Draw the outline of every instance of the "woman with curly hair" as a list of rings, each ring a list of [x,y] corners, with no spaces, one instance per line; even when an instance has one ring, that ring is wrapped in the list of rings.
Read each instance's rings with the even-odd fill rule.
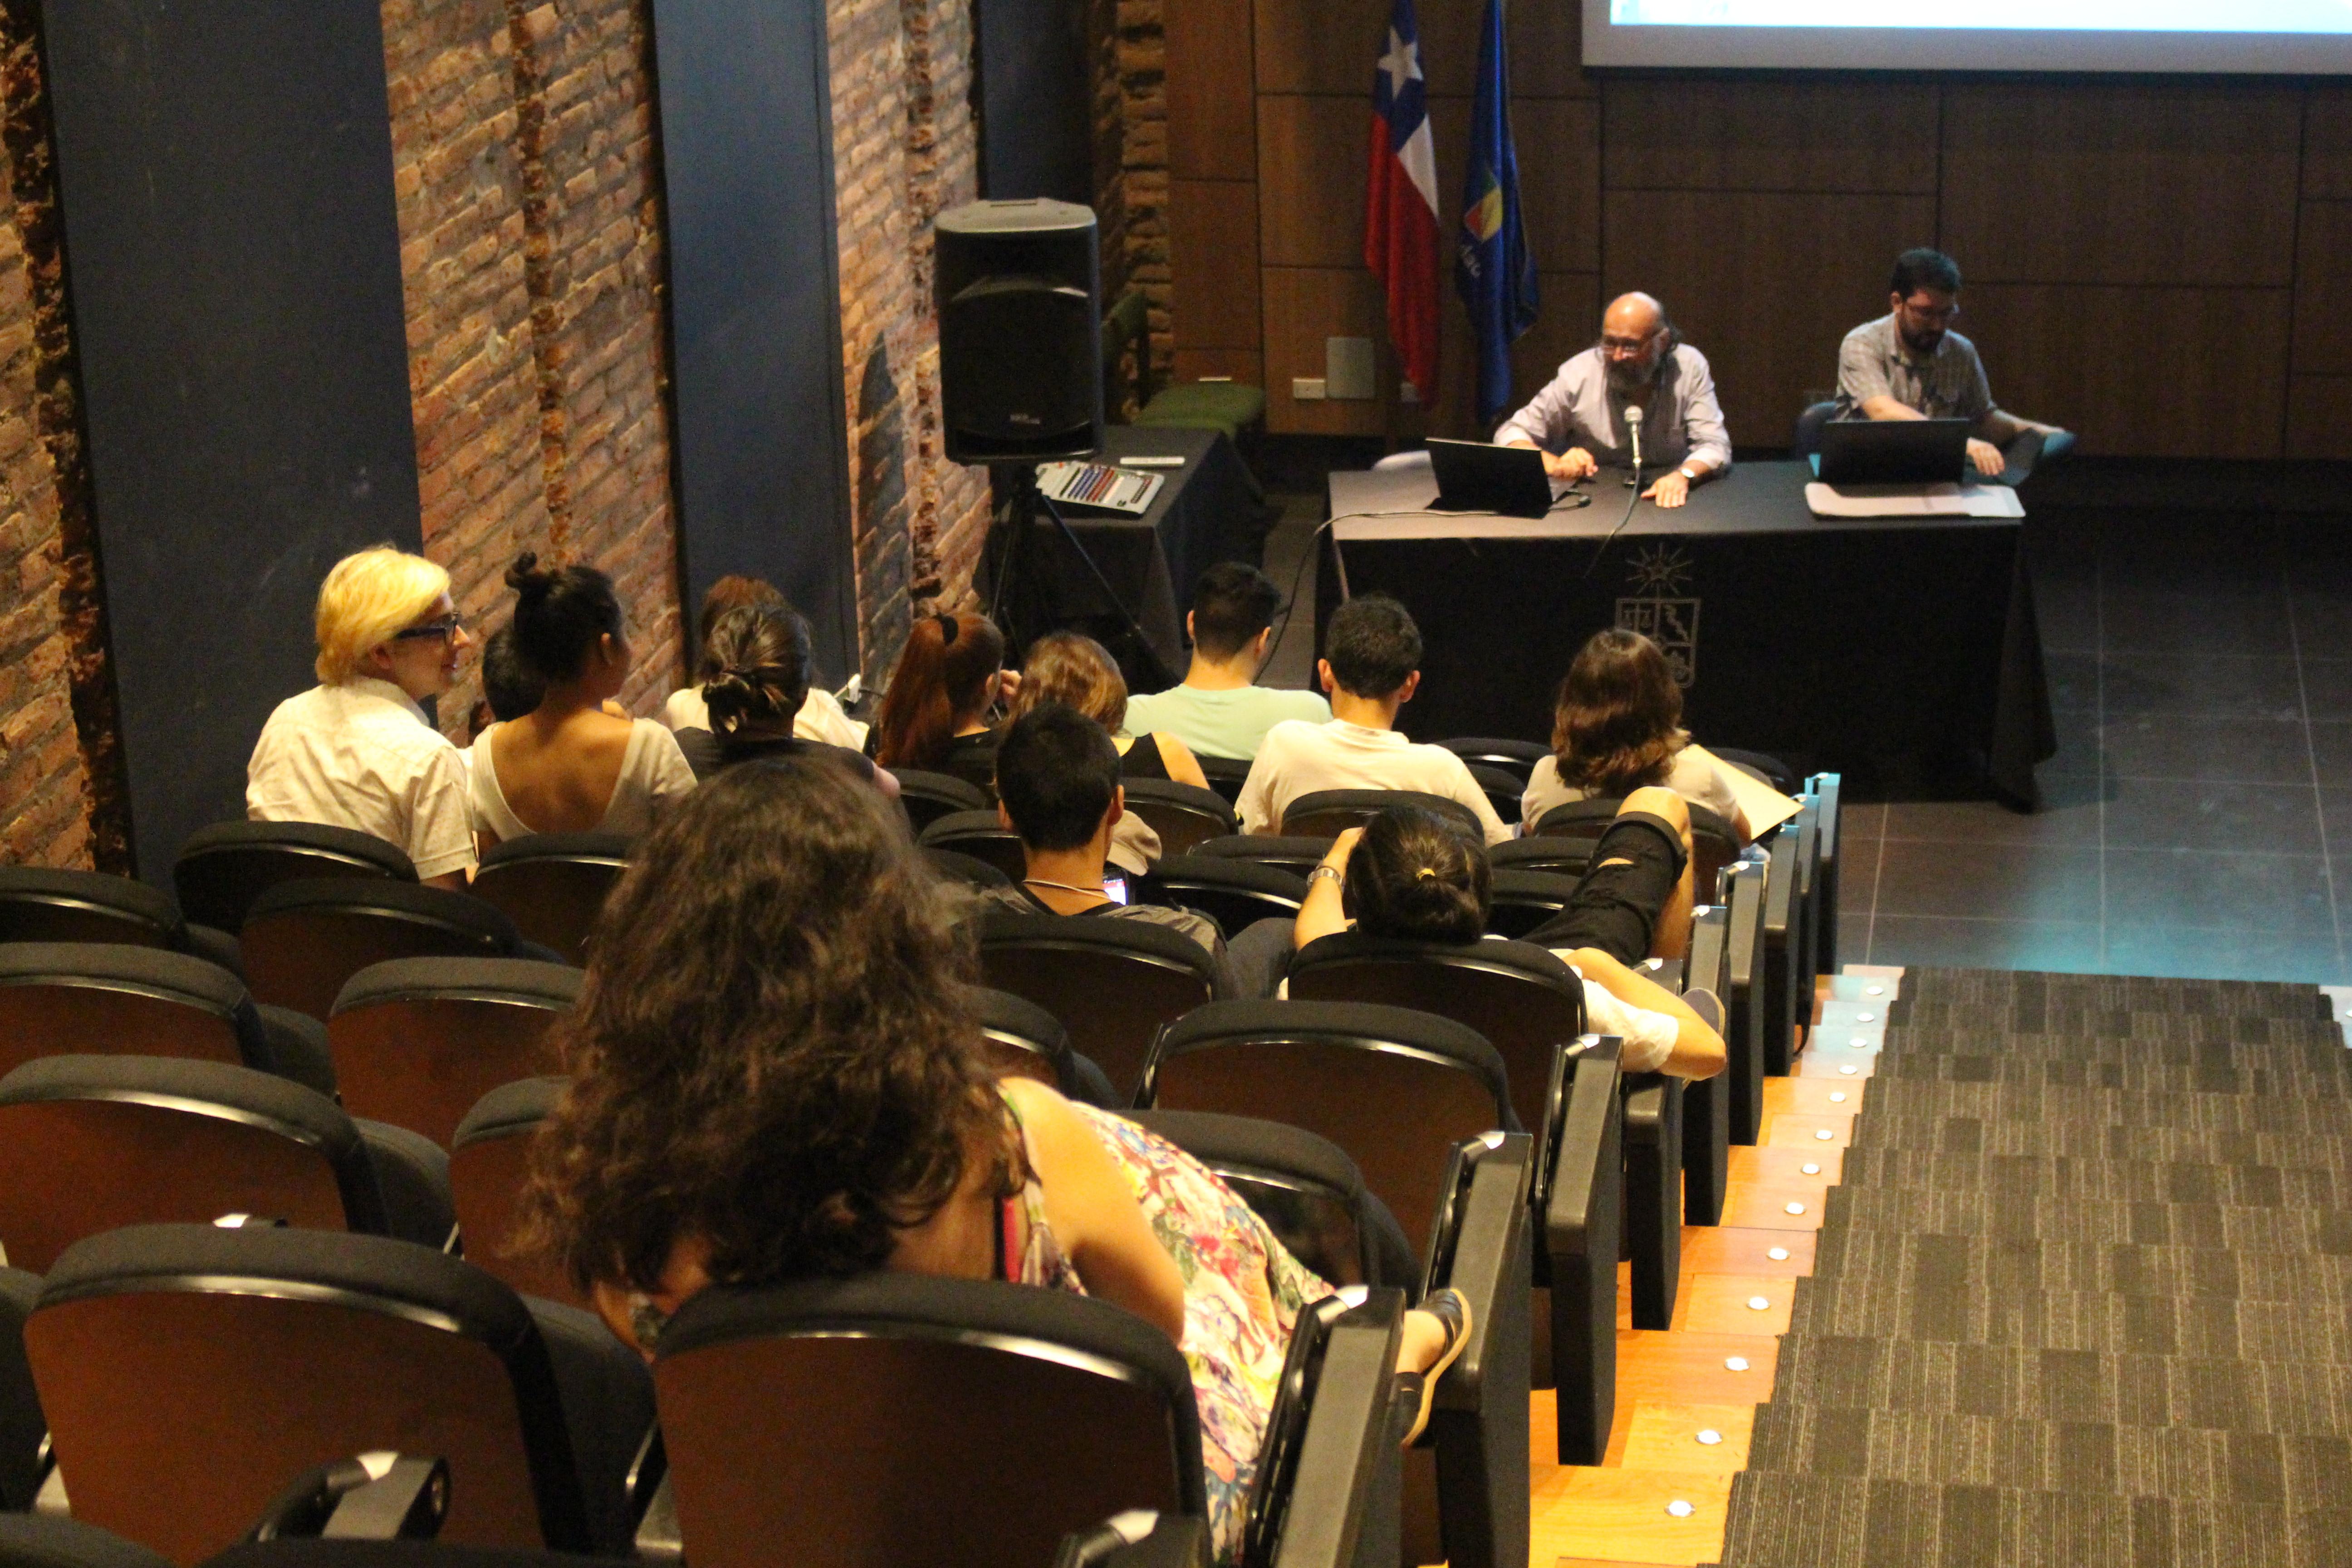
[[[1045,702],[1058,702],[1093,720],[1109,732],[1120,757],[1121,777],[1128,779],[1165,779],[1202,788],[1210,787],[1198,762],[1183,742],[1170,733],[1130,734],[1125,730],[1129,693],[1118,666],[1100,642],[1078,633],[1064,631],[1043,636],[1030,645],[1023,666],[1021,689],[1006,708],[1007,724]]]
[[[1583,646],[1560,685],[1556,699],[1551,756],[1537,762],[1523,798],[1523,826],[1532,832],[1545,813],[1569,802],[1597,797],[1620,797],[1643,786],[1663,786],[1722,817],[1744,842],[1754,837],[1721,762],[1695,743],[1681,727],[1682,698],[1664,655],[1651,638],[1614,626],[1597,633]]]
[[[1268,1228],[1202,1165],[1129,1121],[1078,1106],[1028,1080],[990,1079],[964,990],[971,966],[929,872],[879,795],[825,762],[797,758],[726,771],[685,800],[650,836],[607,906],[580,1008],[557,1027],[574,1081],[537,1144],[527,1205],[532,1238],[570,1270],[615,1331],[650,1355],[667,1318],[708,1284],[761,1285],[890,1269],[1025,1284],[1099,1296],[1144,1318],[1177,1342],[1193,1373],[1214,1536],[1224,1560],[1237,1553],[1248,1488],[1297,1310],[1330,1290],[1286,1252]],[[1433,1383],[1467,1338],[1467,1308],[1451,1291],[1408,1316],[1399,1370]]]

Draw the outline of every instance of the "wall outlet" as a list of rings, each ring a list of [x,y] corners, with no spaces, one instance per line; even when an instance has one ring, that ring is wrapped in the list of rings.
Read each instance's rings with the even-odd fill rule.
[[[1318,401],[1326,399],[1326,378],[1296,377],[1292,383],[1292,397],[1295,402]]]
[[[1370,400],[1376,396],[1375,362],[1372,341],[1368,337],[1328,337],[1327,342],[1326,366],[1327,395],[1330,399]]]
[[[1401,405],[1418,405],[1422,400],[1419,390],[1410,379],[1400,380],[1398,390],[1398,400]]]

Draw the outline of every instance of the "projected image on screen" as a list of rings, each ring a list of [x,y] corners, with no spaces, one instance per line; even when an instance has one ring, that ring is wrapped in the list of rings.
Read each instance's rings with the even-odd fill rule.
[[[1908,5],[1880,0],[1608,0],[1585,5],[1585,60],[1593,66],[2234,72],[2352,73],[2352,0],[1916,0]]]

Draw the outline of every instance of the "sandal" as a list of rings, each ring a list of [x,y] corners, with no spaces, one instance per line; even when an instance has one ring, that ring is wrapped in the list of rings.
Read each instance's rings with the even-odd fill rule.
[[[1473,1325],[1470,1304],[1460,1292],[1449,1287],[1426,1297],[1418,1310],[1436,1316],[1448,1331],[1447,1342],[1434,1363],[1422,1374],[1417,1415],[1402,1446],[1412,1447],[1428,1426],[1436,1389],[1445,1371],[1460,1357],[1467,1343]]]

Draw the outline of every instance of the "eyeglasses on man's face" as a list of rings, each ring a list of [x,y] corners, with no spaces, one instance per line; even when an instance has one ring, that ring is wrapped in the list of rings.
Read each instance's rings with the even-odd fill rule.
[[[1636,336],[1622,336],[1604,333],[1598,341],[1598,346],[1604,357],[1612,359],[1625,359],[1634,357],[1643,353],[1658,335],[1657,330]]]
[[[1906,317],[1925,324],[1940,326],[1948,324],[1959,313],[1960,308],[1956,300],[1939,303],[1922,296],[1905,300],[1900,306]]]
[[[452,641],[466,630],[462,617],[455,614],[447,616],[404,629],[394,635],[393,640],[435,640],[446,643]]]

